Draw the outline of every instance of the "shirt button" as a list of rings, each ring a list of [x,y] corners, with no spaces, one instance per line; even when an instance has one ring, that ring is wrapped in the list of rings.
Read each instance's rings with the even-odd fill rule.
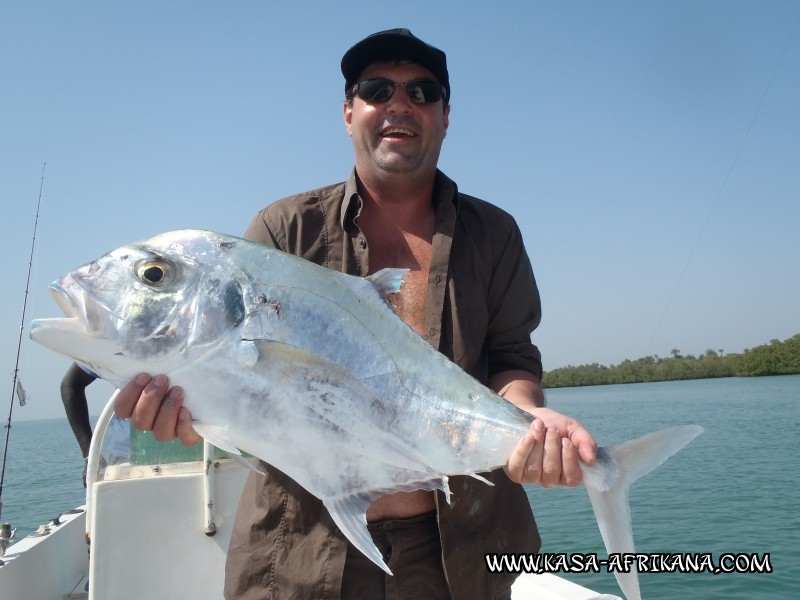
[[[391,531],[393,528],[393,523],[391,522],[386,522],[382,523],[381,528],[385,531]]]
[[[430,328],[428,334],[429,332],[429,337],[434,337],[436,333],[436,329],[432,328]]]
[[[366,249],[367,245],[367,244],[366,240],[362,239],[360,242],[360,246],[362,249]]]
[[[441,276],[437,274],[436,276],[435,274],[435,283],[436,285],[440,284],[441,280]]]

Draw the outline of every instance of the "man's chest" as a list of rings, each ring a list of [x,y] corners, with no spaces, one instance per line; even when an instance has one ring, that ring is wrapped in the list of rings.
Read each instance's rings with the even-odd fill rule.
[[[431,262],[432,250],[431,241],[409,234],[395,236],[392,240],[373,235],[369,242],[369,272],[373,273],[383,268],[405,268],[409,269],[399,293],[391,295],[389,299],[395,312],[418,333],[424,335],[426,324],[428,284]]]

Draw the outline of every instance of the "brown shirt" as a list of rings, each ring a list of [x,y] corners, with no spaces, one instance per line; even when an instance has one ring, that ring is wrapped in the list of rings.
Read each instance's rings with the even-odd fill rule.
[[[489,203],[458,192],[455,184],[439,171],[434,192],[436,222],[428,284],[424,339],[485,385],[491,375],[510,369],[524,369],[542,378],[541,354],[529,339],[541,316],[539,295],[519,229],[511,216]],[[280,471],[263,464],[268,476],[250,476],[243,493],[227,559],[225,597],[231,600],[326,598],[338,598],[347,541],[337,529],[321,502]],[[494,488],[469,477],[451,477],[452,504],[448,505],[441,493],[437,493],[437,506],[445,572],[454,599],[505,597],[516,575],[491,575],[485,567],[484,552],[537,552],[540,541],[525,492],[500,470],[488,474]],[[244,236],[330,268],[361,276],[369,275],[369,244],[356,223],[361,205],[354,174],[348,181],[284,199],[258,212]]]

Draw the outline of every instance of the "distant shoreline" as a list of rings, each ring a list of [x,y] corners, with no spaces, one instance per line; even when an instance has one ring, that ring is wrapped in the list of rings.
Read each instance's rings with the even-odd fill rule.
[[[724,354],[722,350],[717,351],[709,349],[701,356],[681,355],[679,350],[674,349],[670,358],[651,356],[633,360],[626,360],[618,365],[605,366],[597,364],[564,367],[545,372],[542,383],[545,389],[610,385],[618,384],[710,379],[736,377],[750,377],[800,374],[800,333],[784,341],[774,340],[767,344],[739,353]],[[51,417],[42,419],[15,418],[15,423],[66,420],[66,417]],[[97,420],[98,414],[90,417],[93,423]]]
[[[800,374],[800,333],[783,341],[773,340],[767,344],[739,353],[724,354],[723,350],[708,350],[700,356],[682,355],[678,349],[673,349],[670,357],[649,356],[633,360],[626,360],[617,365],[606,366],[597,364],[564,367],[545,372],[542,381],[543,388],[576,387],[632,383],[649,383],[665,381],[691,380],[734,377],[749,377]]]

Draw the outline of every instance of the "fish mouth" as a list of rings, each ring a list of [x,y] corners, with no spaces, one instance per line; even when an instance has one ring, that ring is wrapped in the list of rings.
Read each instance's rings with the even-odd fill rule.
[[[69,275],[51,284],[48,290],[64,313],[64,317],[38,319],[31,322],[29,336],[33,341],[74,361],[86,370],[104,378],[112,373],[103,371],[102,366],[108,357],[117,355],[121,350],[109,334],[114,325],[105,318],[106,308],[97,304],[89,290],[80,285],[80,279]]]
[[[49,291],[67,318],[72,319],[77,318],[77,306],[73,299],[67,292],[61,283],[61,280],[53,283],[49,286]]]
[[[81,334],[94,336],[102,334],[101,320],[89,310],[86,300],[86,291],[72,278],[68,276],[63,279],[52,283],[49,287],[49,292],[64,313],[64,317],[59,317],[34,320],[31,326],[31,337],[35,339],[44,331],[56,329],[73,331]]]

